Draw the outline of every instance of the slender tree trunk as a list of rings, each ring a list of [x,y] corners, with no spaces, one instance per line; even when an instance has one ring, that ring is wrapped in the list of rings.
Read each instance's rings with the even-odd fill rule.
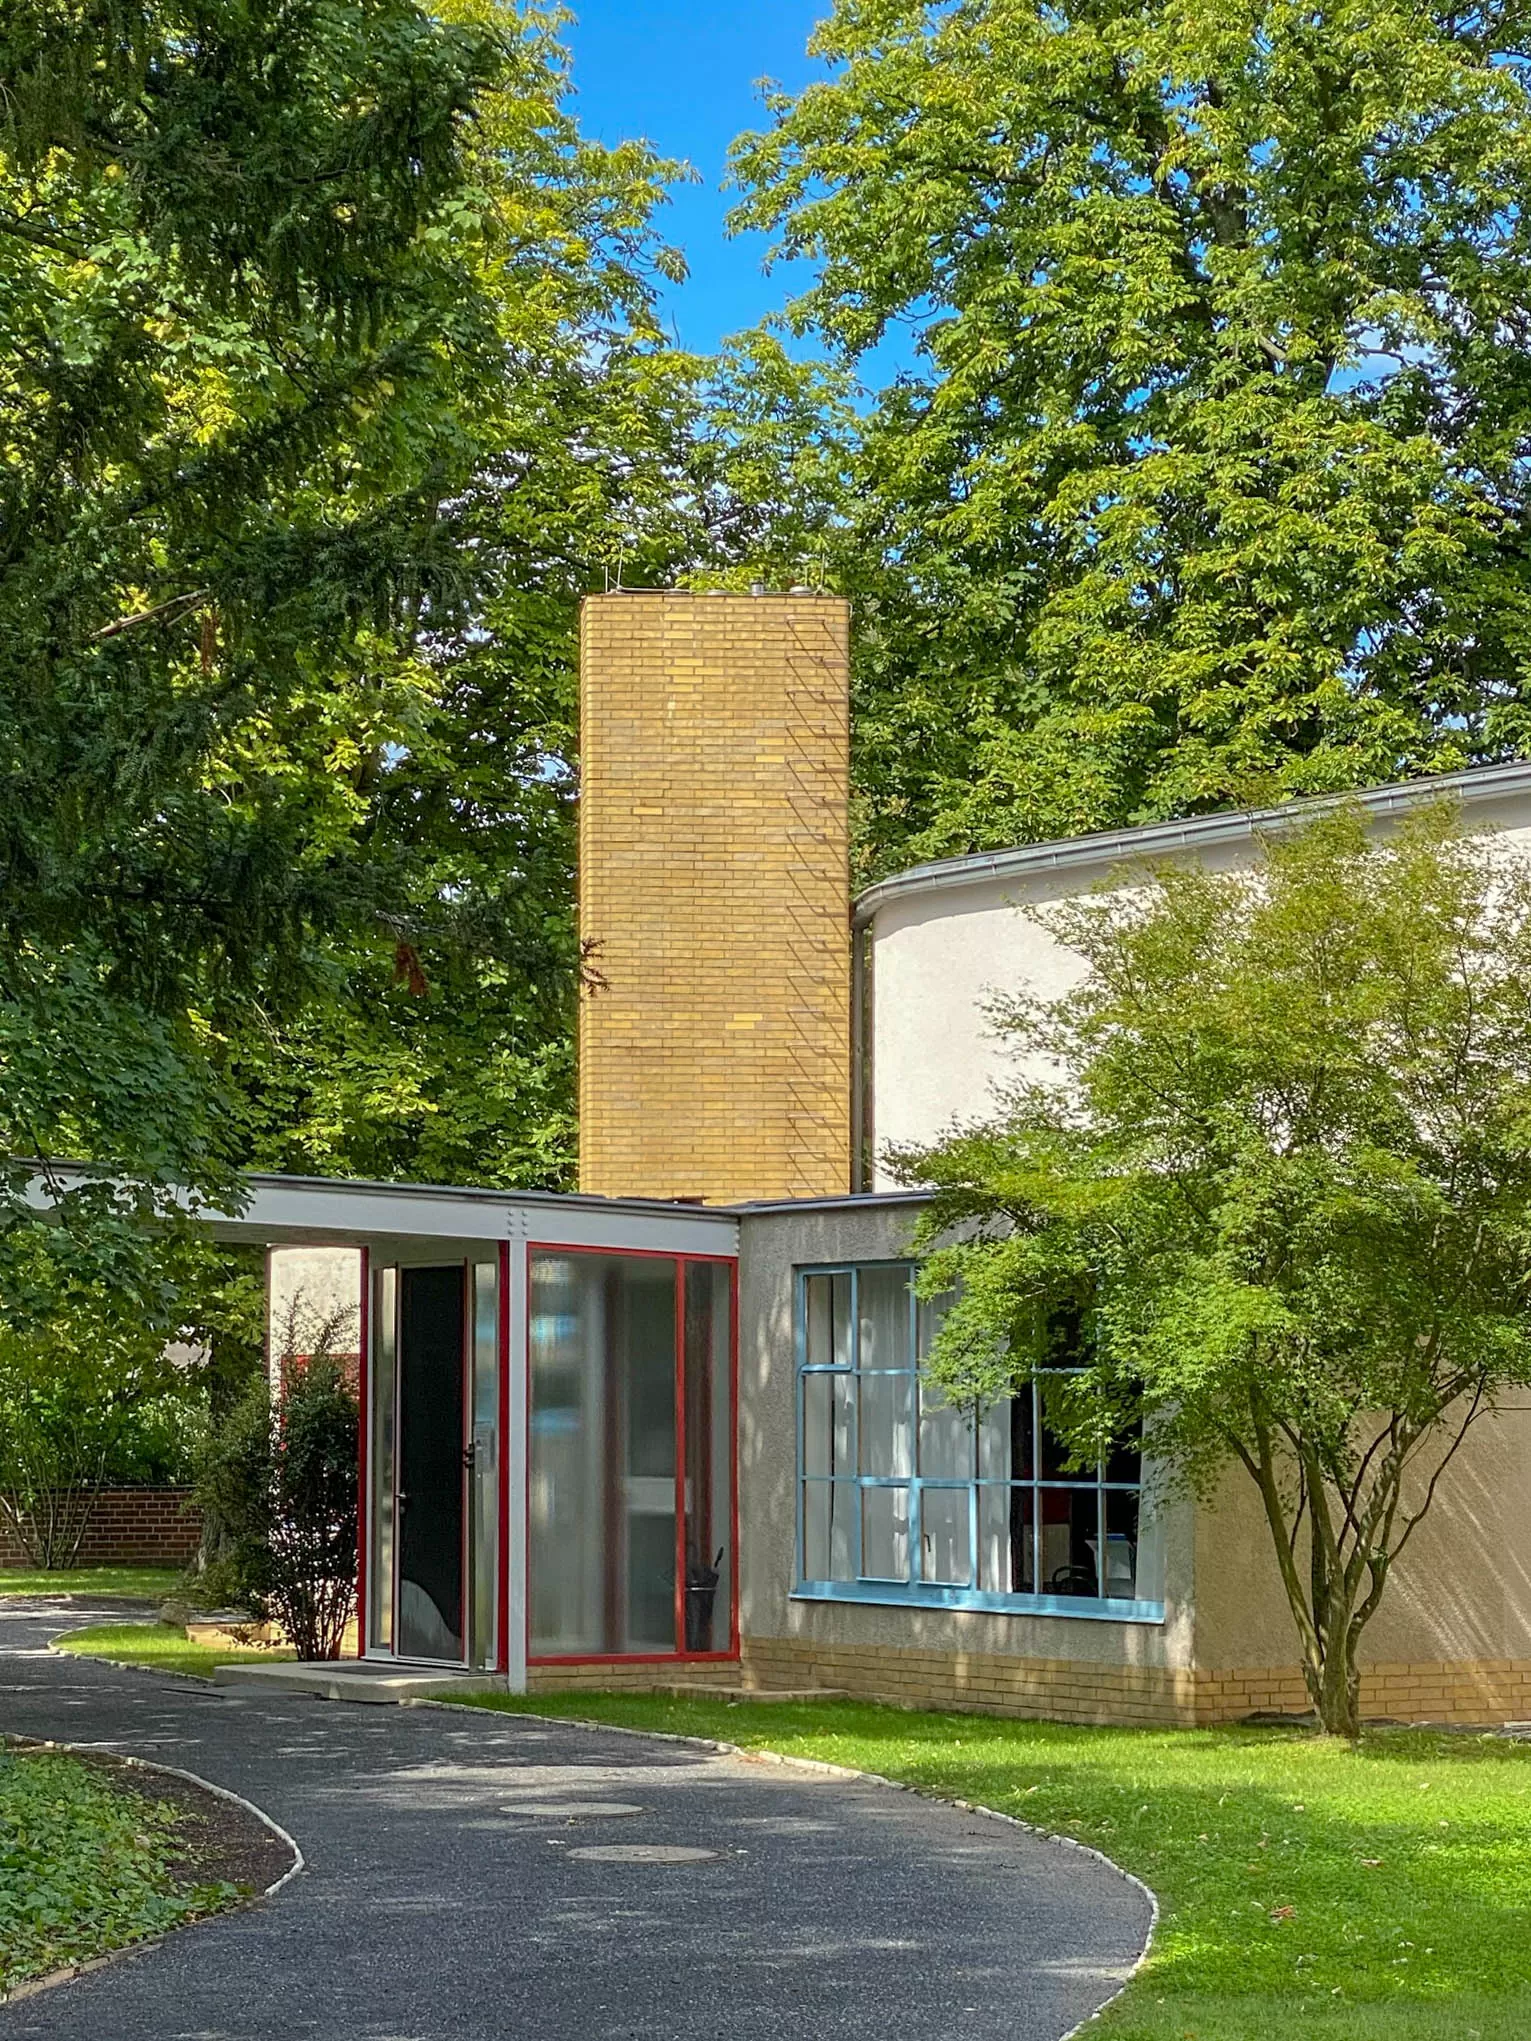
[[[1314,1703],[1325,1733],[1354,1742],[1360,1738],[1359,1675],[1350,1639],[1350,1624],[1346,1621],[1327,1640]]]

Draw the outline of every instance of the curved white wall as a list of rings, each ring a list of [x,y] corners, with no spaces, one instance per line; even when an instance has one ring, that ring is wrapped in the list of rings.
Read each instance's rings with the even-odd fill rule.
[[[872,1028],[870,1071],[875,1162],[874,1189],[895,1187],[883,1161],[889,1145],[933,1143],[956,1122],[990,1117],[996,1107],[996,1090],[1021,1072],[1014,1055],[995,1033],[985,1010],[996,995],[1027,990],[1045,997],[1060,995],[1083,974],[1083,962],[1022,912],[1016,901],[1044,897],[1034,888],[993,880],[969,887],[892,899],[872,921]],[[1056,898],[1056,879],[1046,890]]]
[[[1059,996],[1084,974],[1083,959],[1054,941],[1028,911],[1103,884],[1133,884],[1133,868],[1193,859],[1222,870],[1248,864],[1260,855],[1260,830],[1294,824],[1318,804],[1304,802],[1252,816],[1224,815],[1000,854],[995,861],[1021,865],[996,877],[981,858],[937,866],[873,890],[864,904],[870,911],[871,1028],[864,1082],[870,1088],[870,1189],[895,1188],[885,1160],[889,1147],[930,1144],[958,1124],[993,1117],[999,1088],[1026,1072],[1012,1050],[997,1037],[986,1010],[997,995]],[[1519,764],[1369,791],[1358,798],[1383,829],[1402,812],[1432,798],[1455,798],[1469,827],[1491,830],[1508,846],[1531,857],[1531,765]]]

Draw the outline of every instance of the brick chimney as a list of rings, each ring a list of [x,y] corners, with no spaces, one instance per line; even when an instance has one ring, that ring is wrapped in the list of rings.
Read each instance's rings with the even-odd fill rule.
[[[844,1193],[850,1186],[849,688],[847,604],[823,595],[613,593],[585,601],[581,652],[580,927],[603,985],[582,998],[580,1021],[580,1189],[600,1194],[731,1200]]]

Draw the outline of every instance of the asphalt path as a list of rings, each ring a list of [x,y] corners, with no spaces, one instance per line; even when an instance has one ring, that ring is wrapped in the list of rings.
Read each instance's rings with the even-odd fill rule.
[[[129,1753],[184,1769],[247,1797],[298,1839],[307,1867],[273,1899],[195,1927],[61,1987],[0,2007],[0,2041],[292,2041],[526,2041],[765,2041],[889,2035],[910,2041],[1057,2041],[1113,1993],[1143,1947],[1149,1906],[1141,1890],[1089,1854],[887,1788],[717,1755],[683,1745],[484,1713],[372,1706],[224,1690],[48,1652],[48,1637],[102,1613],[77,1602],[0,1602],[0,1730]],[[676,1861],[650,1852],[708,1852]]]

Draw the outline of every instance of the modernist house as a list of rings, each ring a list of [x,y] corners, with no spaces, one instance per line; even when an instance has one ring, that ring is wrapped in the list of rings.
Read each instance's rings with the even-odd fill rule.
[[[1194,820],[924,866],[847,898],[847,614],[837,600],[792,596],[618,594],[591,600],[585,613],[581,917],[599,983],[581,1015],[581,1194],[569,1196],[262,1178],[229,1233],[271,1245],[273,1295],[354,1296],[360,1321],[364,1490],[360,1652],[379,1664],[471,1669],[515,1688],[695,1681],[811,1688],[1090,1720],[1192,1723],[1307,1705],[1265,1528],[1234,1483],[1212,1509],[1164,1500],[1136,1450],[1122,1449],[1088,1473],[1067,1472],[1031,1392],[972,1421],[930,1396],[918,1370],[939,1309],[912,1298],[908,1245],[920,1198],[887,1183],[881,1150],[983,1112],[1006,1066],[984,1018],[992,991],[1059,988],[1080,968],[1022,910],[1146,858],[1244,859],[1307,806]],[[1401,1718],[1531,1718],[1531,1415],[1515,1409],[1483,1424],[1370,1631],[1363,1706]],[[1377,825],[1431,793],[1451,792],[1473,820],[1531,839],[1531,764],[1377,790],[1363,798]]]

